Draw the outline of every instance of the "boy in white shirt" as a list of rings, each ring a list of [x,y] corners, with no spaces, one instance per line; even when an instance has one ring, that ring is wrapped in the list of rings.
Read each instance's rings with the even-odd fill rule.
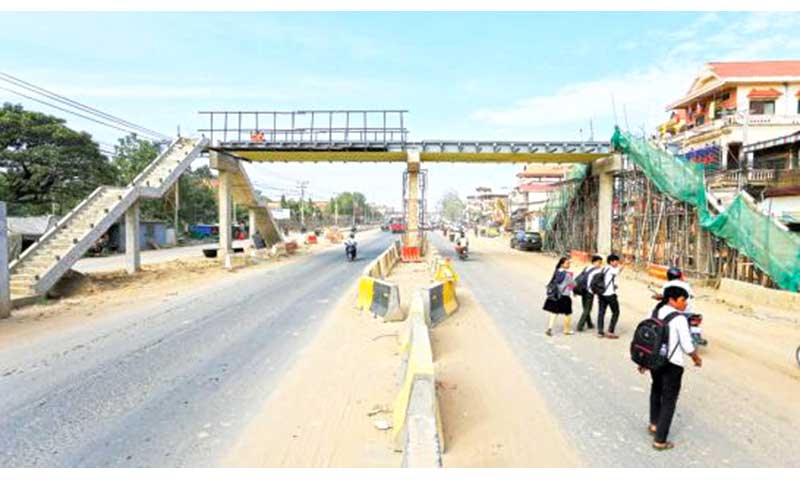
[[[620,338],[614,333],[620,312],[617,291],[617,278],[621,270],[619,257],[615,254],[610,254],[607,258],[607,266],[602,271],[605,276],[604,280],[605,290],[602,294],[597,296],[599,301],[597,327],[598,325],[598,337],[604,337],[612,339]],[[608,334],[604,334],[604,320],[606,310],[609,306],[612,311]]]
[[[652,381],[650,397],[650,423],[648,428],[649,432],[655,436],[652,447],[657,450],[665,450],[673,448],[674,444],[667,439],[681,387],[684,366],[683,353],[689,355],[697,367],[702,367],[702,360],[692,342],[687,318],[682,314],[673,316],[668,322],[668,341],[664,348],[668,361],[665,365],[655,370],[651,370]],[[678,286],[669,286],[664,291],[664,298],[659,309],[655,312],[659,319],[664,320],[674,312],[682,313],[685,311],[689,295],[685,288]],[[646,369],[639,366],[639,372],[644,373]]]

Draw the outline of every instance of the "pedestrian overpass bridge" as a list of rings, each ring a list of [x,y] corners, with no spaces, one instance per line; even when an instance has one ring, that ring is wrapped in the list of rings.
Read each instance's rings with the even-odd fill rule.
[[[610,142],[579,141],[496,141],[442,140],[409,141],[404,110],[316,110],[311,111],[268,111],[252,112],[230,111],[204,111],[200,114],[208,117],[208,127],[198,130],[210,138],[209,151],[219,152],[243,160],[255,162],[408,162],[408,152],[415,152],[421,162],[464,163],[589,163],[610,155]]]
[[[198,131],[208,136],[211,166],[220,172],[220,212],[229,210],[227,170],[233,171],[241,161],[254,162],[336,162],[407,163],[403,184],[403,201],[407,226],[403,241],[405,248],[421,249],[419,225],[424,206],[424,175],[421,171],[421,163],[505,164],[510,163],[592,163],[611,156],[611,142],[578,141],[502,141],[434,140],[410,141],[406,124],[406,110],[315,110],[311,111],[203,111],[199,113],[208,118],[208,127]],[[606,204],[610,219],[613,178],[608,174],[606,181],[601,183],[600,202]],[[601,225],[598,230],[607,240],[598,243],[610,246],[610,220],[607,225]],[[229,252],[231,239],[220,237],[221,251]],[[220,232],[230,231],[221,212]]]

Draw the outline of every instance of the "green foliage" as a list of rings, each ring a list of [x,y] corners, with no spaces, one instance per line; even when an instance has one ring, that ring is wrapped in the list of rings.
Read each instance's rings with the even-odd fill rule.
[[[149,141],[138,138],[134,133],[119,139],[118,143],[115,147],[115,154],[112,162],[116,170],[116,185],[121,186],[125,186],[131,183],[135,177],[139,174],[158,156],[159,150],[156,144]]]
[[[216,190],[211,186],[212,175],[209,166],[204,166],[197,169],[185,172],[181,177],[179,182],[180,194],[179,220],[185,224],[216,224],[218,220],[218,202]]]
[[[8,203],[10,215],[38,215],[50,213],[65,214],[100,185],[113,183],[115,176],[114,168],[100,152],[98,146],[88,133],[74,131],[65,126],[64,120],[46,114],[24,110],[22,106],[5,103],[0,111],[0,167],[3,171],[0,183],[0,198]]]
[[[352,217],[355,209],[356,217],[371,218],[375,215],[372,209],[367,203],[365,195],[359,192],[344,192],[331,199],[325,212],[329,215],[334,215],[338,205],[338,214],[341,218]]]
[[[463,219],[464,213],[466,209],[466,206],[459,196],[457,192],[451,189],[450,191],[446,192],[440,201],[440,208],[444,219],[451,222],[457,222]]]

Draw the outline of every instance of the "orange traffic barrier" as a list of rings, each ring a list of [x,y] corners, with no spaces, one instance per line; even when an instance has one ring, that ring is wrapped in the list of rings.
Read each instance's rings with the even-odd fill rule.
[[[591,254],[587,252],[576,250],[570,250],[570,257],[572,260],[584,263],[589,263],[591,258]]]
[[[403,246],[401,252],[401,258],[404,263],[415,262],[421,262],[422,260],[420,254],[420,246]]]
[[[667,271],[669,268],[669,266],[660,265],[650,263],[652,264],[648,264],[647,271],[648,275],[662,280],[666,280],[667,276]]]

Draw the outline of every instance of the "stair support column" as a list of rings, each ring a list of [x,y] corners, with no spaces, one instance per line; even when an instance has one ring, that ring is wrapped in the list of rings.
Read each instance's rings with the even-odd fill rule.
[[[248,212],[249,214],[249,221],[248,225],[249,233],[249,237],[252,238],[255,234],[257,230],[257,217],[256,215],[257,213],[255,208],[249,208]]]
[[[219,187],[218,191],[219,195],[219,255],[224,261],[224,265],[228,268],[231,264],[232,240],[231,227],[232,209],[231,186],[231,173],[225,170],[219,170]]]
[[[140,244],[139,240],[140,236],[139,232],[140,228],[140,207],[138,199],[129,207],[125,214],[125,221],[126,241],[125,245],[126,269],[129,274],[137,273],[140,269]]]

